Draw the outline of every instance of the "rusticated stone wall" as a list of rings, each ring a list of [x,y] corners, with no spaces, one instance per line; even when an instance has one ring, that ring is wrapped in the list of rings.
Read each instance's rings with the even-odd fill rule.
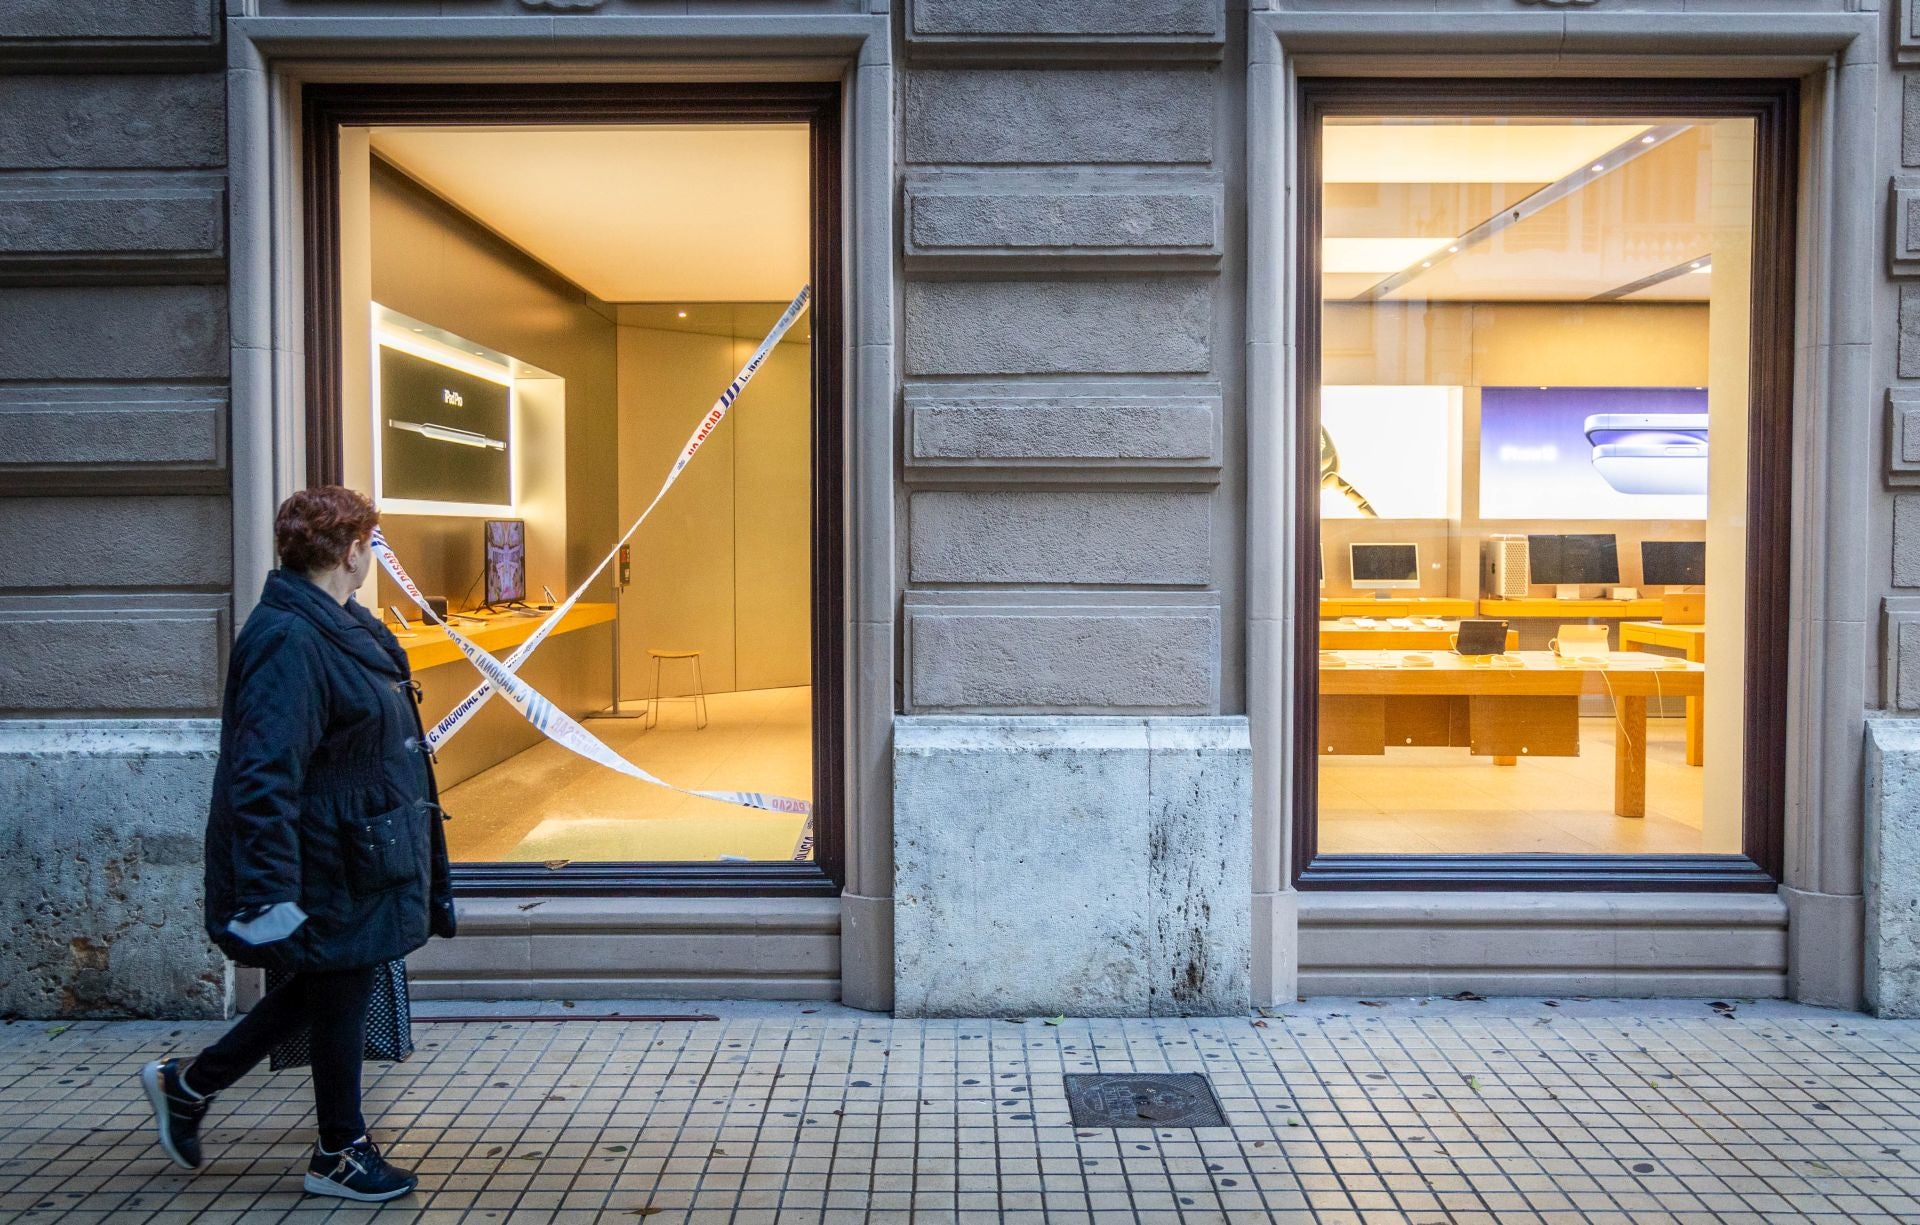
[[[1227,224],[1237,173],[1238,22],[1226,0],[1121,0],[1061,6],[978,0],[911,0],[903,15],[907,56],[899,85],[903,191],[906,611],[904,712],[1212,714],[1239,707],[1238,650],[1239,456],[1221,443],[1240,429],[1239,227]]]
[[[213,753],[208,715],[216,713],[231,610],[225,182],[226,99],[219,0],[22,0],[0,14],[0,538],[0,843],[0,1012],[33,1015],[220,1015],[229,1005],[228,968],[200,931],[200,841]]]
[[[1241,710],[1240,587],[1243,522],[1242,388],[1239,175],[1243,15],[1224,0],[1122,0],[1070,5],[1020,5],[997,0],[910,0],[904,11],[906,60],[899,89],[902,157],[905,616],[902,718],[895,723],[895,1003],[906,1014],[1054,1011],[1083,1015],[1167,1015],[1238,1010],[1250,1002],[1251,751]]]

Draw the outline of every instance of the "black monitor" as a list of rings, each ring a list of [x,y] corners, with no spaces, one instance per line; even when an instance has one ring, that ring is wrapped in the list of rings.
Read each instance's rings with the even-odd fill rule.
[[[1349,545],[1352,585],[1356,589],[1417,589],[1419,585],[1418,552],[1416,545],[1411,543],[1353,543]]]
[[[1642,564],[1642,583],[1646,585],[1675,586],[1700,585],[1705,584],[1705,541],[1644,541],[1640,544]]]
[[[526,592],[525,522],[518,519],[485,520],[484,531],[484,564],[485,604],[490,606],[524,601]]]
[[[1530,583],[1550,585],[1615,584],[1620,582],[1616,536],[1608,534],[1528,535]]]

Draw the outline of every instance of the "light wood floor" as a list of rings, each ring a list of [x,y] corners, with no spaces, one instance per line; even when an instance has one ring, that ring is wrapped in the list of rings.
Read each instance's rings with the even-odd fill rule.
[[[1330,853],[1471,854],[1475,853],[1672,854],[1701,852],[1703,769],[1685,765],[1682,719],[1648,720],[1647,816],[1641,820],[1613,816],[1613,725],[1610,718],[1581,719],[1581,754],[1575,758],[1534,758],[1506,768],[1457,748],[1394,748],[1382,757],[1319,757],[1319,850]]]
[[[805,819],[678,794],[616,773],[545,741],[450,789],[442,799],[451,817],[447,829],[452,859],[465,862],[616,861],[714,861],[726,856],[757,860],[790,860]],[[645,732],[639,719],[589,720],[587,728],[634,764],[674,784],[688,788],[756,791],[804,799],[811,797],[811,689],[802,687],[710,695],[708,727],[695,731],[690,703],[665,702],[657,727]]]
[[[1612,816],[1613,748],[1611,719],[1581,720],[1581,757],[1532,759],[1508,769],[1456,749],[1396,749],[1381,757],[1320,757],[1320,850],[1331,853],[1697,853],[1700,849],[1703,770],[1684,765],[1681,719],[1649,720],[1647,818],[1628,819]],[[621,776],[545,742],[449,790],[445,797],[451,856],[465,862],[714,861],[726,855],[755,860],[787,860],[801,831],[802,819],[685,796]],[[811,690],[791,688],[711,695],[709,727],[696,732],[687,703],[667,703],[657,728],[642,732],[640,720],[590,720],[589,729],[636,764],[680,786],[753,790],[803,798],[811,795]]]

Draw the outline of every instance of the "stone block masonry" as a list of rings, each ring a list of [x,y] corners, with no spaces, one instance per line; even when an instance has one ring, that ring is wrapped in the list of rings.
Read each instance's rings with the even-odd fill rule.
[[[1010,1015],[1137,1016],[1225,1015],[1250,1006],[1251,756],[1245,719],[989,718],[907,718],[896,722],[895,913],[896,1011],[902,1016]]]
[[[202,929],[201,887],[204,810],[218,746],[218,725],[213,720],[0,722],[0,857],[6,864],[0,883],[0,1014],[46,1017],[175,1016],[219,1017],[229,1008],[229,969]]]

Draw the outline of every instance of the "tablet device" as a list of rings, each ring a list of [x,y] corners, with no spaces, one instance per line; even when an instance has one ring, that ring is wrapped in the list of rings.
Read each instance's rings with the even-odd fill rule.
[[[1459,628],[1455,640],[1455,653],[1466,656],[1504,655],[1508,623],[1503,620],[1462,619],[1459,623]]]

